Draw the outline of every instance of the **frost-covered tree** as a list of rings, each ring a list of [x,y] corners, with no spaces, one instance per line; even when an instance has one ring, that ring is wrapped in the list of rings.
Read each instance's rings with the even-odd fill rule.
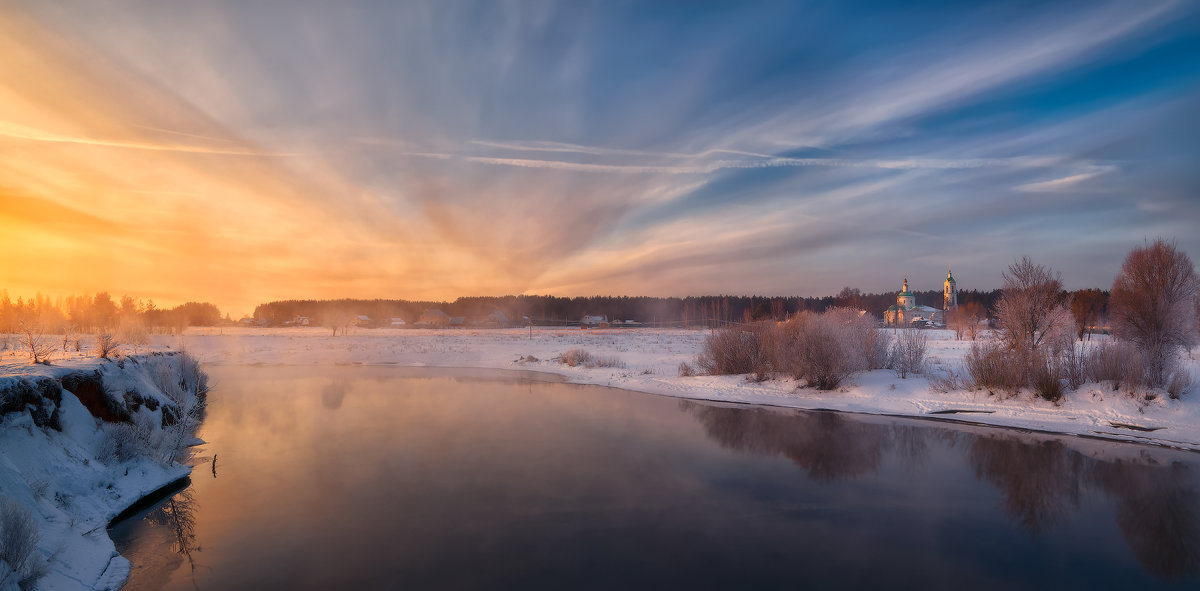
[[[1127,256],[1113,284],[1109,305],[1109,315],[1114,337],[1135,344],[1145,358],[1146,381],[1152,386],[1165,385],[1178,352],[1189,350],[1200,341],[1197,331],[1197,320],[1194,307],[1197,296],[1200,292],[1200,282],[1191,259],[1172,243],[1160,239],[1150,244],[1135,248]]]
[[[21,347],[25,349],[32,363],[47,363],[55,348],[53,342],[44,332],[40,322],[19,319],[18,324],[19,332],[18,337]]]
[[[1074,325],[1072,314],[1063,306],[1061,299],[1062,283],[1059,275],[1046,267],[1035,263],[1027,256],[1015,262],[1003,273],[1004,286],[995,311],[1001,337],[1007,345],[1015,351],[1030,354],[1049,349],[1055,352],[1071,342]]]

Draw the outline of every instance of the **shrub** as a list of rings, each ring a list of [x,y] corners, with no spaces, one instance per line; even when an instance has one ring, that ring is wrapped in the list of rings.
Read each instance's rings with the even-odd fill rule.
[[[584,349],[576,348],[563,353],[560,357],[563,363],[571,367],[585,365],[593,360],[593,355]]]
[[[927,349],[928,339],[927,335],[923,330],[912,328],[906,328],[899,331],[892,348],[891,361],[892,366],[898,377],[905,379],[910,374],[918,374],[923,373],[924,358]]]
[[[972,386],[977,389],[998,390],[1016,392],[1028,382],[1023,370],[1024,360],[1012,350],[998,343],[988,342],[974,342],[965,359],[966,370]]]
[[[1135,347],[1128,343],[1118,342],[1104,342],[1097,346],[1087,355],[1086,370],[1089,381],[1099,382],[1111,382],[1113,391],[1118,391],[1123,384],[1132,389],[1142,384],[1144,375],[1142,355]]]
[[[803,314],[785,325],[786,338],[781,340],[783,347],[779,354],[781,361],[793,377],[806,381],[811,386],[821,390],[831,390],[837,388],[845,378],[855,371],[864,368],[860,349],[854,352],[852,336],[854,330],[847,330],[847,325],[834,314]]]
[[[928,372],[928,377],[931,389],[936,392],[945,393],[962,389],[964,388],[964,382],[961,368],[956,370],[954,367],[947,367],[942,370],[932,370]]]
[[[1167,386],[1167,390],[1168,394],[1171,399],[1179,399],[1191,389],[1192,383],[1190,373],[1184,369],[1179,369],[1173,375]]]
[[[39,537],[36,524],[28,510],[13,499],[7,498],[0,501],[0,588],[5,587],[10,580],[16,581],[21,588],[35,588],[37,579],[44,573],[39,558],[35,553]]]
[[[755,374],[763,378],[770,372],[770,363],[761,333],[765,332],[761,325],[745,325],[719,329],[714,331],[706,338],[703,349],[696,361],[698,366],[705,372],[712,375]]]
[[[1053,362],[1046,360],[1036,361],[1033,368],[1032,385],[1036,393],[1041,397],[1049,401],[1056,402],[1062,398],[1064,390],[1058,369]]]
[[[586,367],[593,368],[597,367],[610,368],[625,368],[626,364],[620,359],[614,356],[595,356],[592,361],[586,364]]]
[[[96,352],[97,356],[105,359],[109,359],[119,351],[120,344],[115,335],[103,329],[95,335]]]
[[[678,369],[678,373],[680,377],[691,377],[696,375],[696,369],[692,365],[685,361],[684,361],[679,364]]]
[[[603,367],[612,368],[622,368],[626,366],[619,358],[611,356],[597,356],[581,348],[575,348],[563,353],[559,358],[561,362],[569,366],[574,367],[581,366],[589,368]]]

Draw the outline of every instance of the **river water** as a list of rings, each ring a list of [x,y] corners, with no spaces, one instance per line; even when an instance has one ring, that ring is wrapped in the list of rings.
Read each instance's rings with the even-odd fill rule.
[[[134,563],[127,589],[672,588],[899,588],[1195,589],[1200,582],[1200,454],[1149,447],[930,421],[692,402],[606,388],[568,385],[537,374],[371,367],[213,367],[209,410],[190,487],[111,530],[120,552]]]

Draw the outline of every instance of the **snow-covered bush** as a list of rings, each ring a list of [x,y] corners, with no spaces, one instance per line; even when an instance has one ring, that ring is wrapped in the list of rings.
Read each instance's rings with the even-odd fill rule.
[[[190,448],[189,444],[203,417],[208,389],[207,376],[201,369],[197,360],[185,352],[178,355],[150,357],[146,365],[149,376],[154,385],[166,397],[166,402],[158,405],[156,413],[144,405],[130,416],[129,422],[106,423],[101,426],[102,436],[97,447],[96,458],[103,462],[124,462],[132,459],[149,457],[162,464],[185,461]]]
[[[178,355],[155,357],[151,359],[150,374],[155,384],[176,406],[178,414],[173,421],[164,416],[162,429],[164,435],[159,458],[164,463],[185,460],[190,447],[189,442],[202,420],[208,391],[207,375],[201,370],[199,360],[185,352]],[[170,407],[163,406],[163,413]]]
[[[55,347],[49,336],[45,335],[41,323],[34,321],[27,322],[23,319],[18,319],[19,332],[18,337],[20,345],[29,356],[31,363],[48,363]]]
[[[593,359],[593,355],[589,352],[580,348],[576,348],[567,351],[560,356],[563,363],[571,367],[582,366],[590,363]]]
[[[36,582],[45,572],[44,562],[36,553],[39,536],[36,523],[27,509],[12,498],[0,499],[0,589],[14,581],[22,589],[36,589]]]
[[[625,363],[617,357],[611,356],[597,356],[581,348],[574,348],[560,355],[559,360],[566,365],[573,367],[581,366],[589,368],[605,367],[606,368],[621,368],[625,367]]]
[[[118,352],[120,344],[115,334],[105,329],[101,329],[95,336],[96,355],[101,358],[108,359]]]

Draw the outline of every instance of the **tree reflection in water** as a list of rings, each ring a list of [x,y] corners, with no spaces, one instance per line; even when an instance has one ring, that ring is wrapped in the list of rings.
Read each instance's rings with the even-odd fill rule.
[[[1124,536],[1142,565],[1155,574],[1170,577],[1190,576],[1200,572],[1200,517],[1198,513],[1196,484],[1191,469],[1185,464],[1174,462],[1164,465],[1148,460],[1144,462],[1119,461],[1099,464],[1092,473],[1093,480],[1116,500],[1116,521]]]
[[[1083,455],[1068,449],[1058,440],[1021,440],[1005,433],[992,436],[976,436],[970,444],[968,458],[975,471],[977,477],[996,486],[1005,495],[1004,508],[1007,514],[1030,532],[1040,532],[1061,521],[1073,509],[1078,507],[1083,473]]]
[[[197,504],[191,487],[177,493],[153,509],[137,522],[118,526],[120,528],[131,527],[142,532],[135,535],[124,533],[113,536],[118,542],[118,551],[129,558],[141,571],[140,576],[130,582],[124,589],[157,589],[167,585],[172,573],[186,562],[190,569],[190,579],[194,587],[198,588],[195,575],[198,566],[196,556],[202,549],[197,542],[195,533]],[[120,540],[132,540],[135,545],[121,547]]]
[[[1167,578],[1193,576],[1200,572],[1200,497],[1193,472],[1188,463],[1161,459],[1172,452],[1134,447],[1130,444],[1089,442],[1089,447],[1112,446],[1113,453],[1083,453],[1063,437],[972,427],[925,426],[911,422],[870,422],[839,413],[724,407],[684,401],[680,407],[699,421],[710,438],[726,448],[755,455],[786,457],[818,482],[860,477],[876,472],[888,453],[905,468],[920,467],[934,446],[965,450],[965,456],[978,478],[1002,492],[1004,513],[1032,535],[1051,530],[1079,509],[1081,493],[1088,491],[1102,492],[1115,500],[1115,521],[1139,563],[1148,571]]]

